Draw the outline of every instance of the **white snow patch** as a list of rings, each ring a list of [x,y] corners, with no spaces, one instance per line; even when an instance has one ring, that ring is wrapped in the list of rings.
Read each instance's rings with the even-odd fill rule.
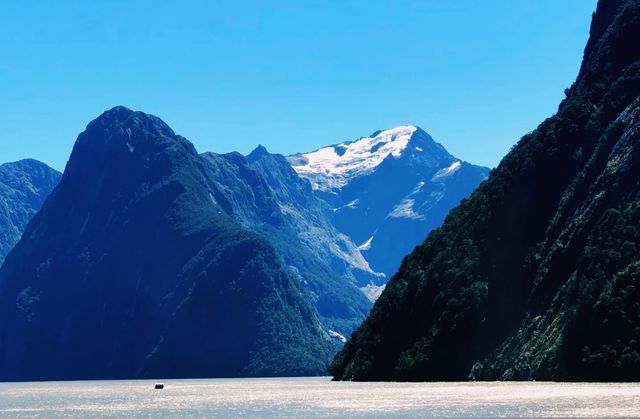
[[[401,200],[387,216],[389,218],[402,218],[415,219],[419,220],[424,219],[424,216],[414,211],[413,207],[415,203],[414,199],[406,198]]]
[[[328,333],[331,337],[336,338],[342,342],[342,343],[346,343],[347,339],[341,334],[337,332],[332,330],[328,330]]]
[[[440,170],[433,176],[431,180],[434,181],[447,176],[451,175],[460,169],[461,165],[461,161],[456,161],[453,163],[448,167]]]
[[[411,193],[412,195],[417,193],[420,192],[426,183],[423,181],[419,181],[418,183]]]
[[[360,288],[360,289],[367,298],[373,303],[378,299],[385,288],[385,285],[377,286],[373,284],[368,284],[367,286]]]
[[[400,157],[407,146],[412,135],[418,129],[414,126],[400,126],[379,133],[372,137],[365,137],[355,141],[322,148],[318,150],[289,158],[293,168],[300,175],[311,179],[313,189],[327,190],[344,187],[351,179],[370,173],[389,156],[396,158]]]
[[[342,209],[346,208],[355,209],[359,203],[359,199],[356,199],[343,206],[335,208],[333,208],[333,212],[336,212]]]
[[[358,250],[363,251],[369,250],[371,247],[374,236],[371,236],[369,239],[359,246],[357,248]]]
[[[376,272],[371,269],[368,262],[354,244],[349,237],[341,233],[339,233],[337,237],[338,240],[334,241],[328,243],[330,252],[347,262],[348,265],[354,268],[364,271],[377,277],[384,278],[385,274],[380,272]]]

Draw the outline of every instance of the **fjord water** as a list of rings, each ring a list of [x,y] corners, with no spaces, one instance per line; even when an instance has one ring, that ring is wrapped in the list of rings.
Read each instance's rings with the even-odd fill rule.
[[[331,382],[329,378],[286,378],[282,379],[227,379],[166,381],[164,390],[154,390],[154,381],[96,381],[17,383],[0,383],[0,416],[40,417],[63,416],[77,417],[98,416],[141,416],[148,417],[171,416],[243,417],[248,416],[271,417],[524,417],[634,417],[640,416],[640,384],[597,383],[488,382],[460,383],[375,383]]]

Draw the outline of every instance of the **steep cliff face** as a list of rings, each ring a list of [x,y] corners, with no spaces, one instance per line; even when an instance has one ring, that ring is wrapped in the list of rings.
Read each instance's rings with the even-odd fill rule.
[[[374,276],[354,244],[344,235],[337,232],[330,222],[330,211],[327,205],[314,195],[308,183],[298,177],[283,156],[270,154],[263,148],[259,148],[246,157],[236,153],[222,154],[206,153],[202,155],[207,174],[220,194],[217,200],[228,214],[246,228],[260,235],[273,246],[286,265],[301,282],[306,297],[317,309],[328,332],[348,337],[368,314],[372,304],[356,285],[357,277]]]
[[[600,0],[595,14],[580,73],[555,115],[542,123],[534,132],[523,137],[481,187],[449,214],[443,227],[433,232],[426,241],[407,257],[366,320],[334,360],[330,369],[336,379],[375,380],[549,379],[560,380],[640,380],[640,303],[638,297],[640,265],[640,47],[640,0]]]
[[[97,118],[79,136],[61,182],[26,229],[25,233],[0,270],[0,380],[98,379],[148,377],[207,377],[321,374],[331,351],[329,337],[323,330],[315,310],[306,300],[300,285],[267,242],[229,217],[220,205],[223,195],[209,179],[204,162],[191,143],[174,133],[162,120],[152,116],[118,106]]]
[[[60,180],[61,174],[43,163],[35,160],[22,160],[17,162],[0,165],[0,267],[6,256],[19,240],[28,223],[34,215],[41,207],[45,200]]]

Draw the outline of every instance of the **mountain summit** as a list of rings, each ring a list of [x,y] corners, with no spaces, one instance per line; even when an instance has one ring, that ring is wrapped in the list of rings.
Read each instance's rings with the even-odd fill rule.
[[[314,192],[333,208],[333,222],[338,229],[346,234],[356,243],[373,270],[385,274],[374,280],[374,285],[382,285],[397,270],[403,257],[422,241],[431,230],[440,226],[449,210],[470,194],[488,175],[489,169],[469,164],[453,157],[427,133],[419,127],[409,125],[375,132],[371,136],[322,148],[316,151],[289,156],[288,159],[295,171],[310,182]]]
[[[312,152],[295,155],[288,158],[298,174],[310,180],[314,189],[327,192],[344,187],[355,179],[370,174],[388,157],[398,158],[407,151],[419,152],[425,151],[416,144],[412,144],[412,149],[407,150],[410,141],[416,142],[415,138],[422,138],[427,133],[414,126],[400,126],[389,130],[377,131],[369,137],[364,137],[357,140],[326,147]],[[436,151],[436,158],[449,154],[440,146]]]
[[[210,377],[321,374],[331,351],[329,335],[324,331],[315,309],[308,303],[300,284],[267,241],[242,226],[223,210],[223,194],[209,177],[206,163],[187,140],[177,135],[157,117],[119,107],[103,113],[79,135],[61,182],[29,224],[23,236],[0,270],[0,380],[40,380],[163,377]]]

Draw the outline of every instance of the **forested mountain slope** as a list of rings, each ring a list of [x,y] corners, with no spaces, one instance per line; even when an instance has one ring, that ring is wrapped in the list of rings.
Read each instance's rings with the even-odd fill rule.
[[[373,380],[440,380],[489,379],[588,380],[626,381],[640,379],[640,44],[640,0],[599,0],[579,76],[555,114],[520,141],[472,196],[449,214],[443,227],[433,232],[422,245],[405,258],[401,266],[374,307],[370,316],[336,357],[329,369],[336,379]]]
[[[118,106],[91,122],[78,138],[60,184],[48,198],[0,269],[0,380],[38,380],[164,377],[207,377],[321,375],[333,350],[328,336],[298,282],[269,243],[231,218],[218,203],[224,197],[209,177],[205,164],[191,143],[175,133],[159,118]]]

